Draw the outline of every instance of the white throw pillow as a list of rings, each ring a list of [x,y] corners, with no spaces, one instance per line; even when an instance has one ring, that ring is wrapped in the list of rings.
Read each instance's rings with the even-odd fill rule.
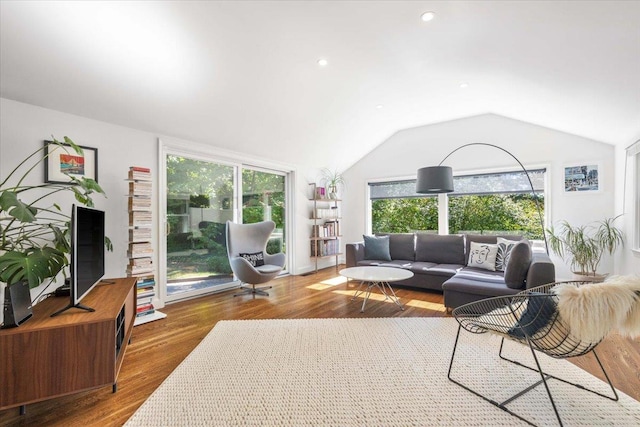
[[[497,271],[505,271],[509,258],[512,248],[520,241],[515,241],[502,238],[498,236],[497,241],[498,250],[496,258],[495,269]]]
[[[498,244],[493,244],[470,242],[470,250],[468,262],[467,266],[472,267],[480,268],[492,271],[496,271],[496,260],[498,249]]]

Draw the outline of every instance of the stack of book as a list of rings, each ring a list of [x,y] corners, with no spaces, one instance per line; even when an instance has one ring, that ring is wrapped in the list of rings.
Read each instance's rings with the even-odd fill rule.
[[[136,317],[143,317],[155,313],[155,309],[153,303],[153,298],[155,294],[155,281],[154,276],[145,276],[139,278],[137,282],[137,302]]]
[[[311,241],[311,257],[322,257],[326,256],[335,255],[339,253],[339,240],[324,240],[320,241]]]
[[[133,166],[129,168],[128,180],[129,244],[127,254],[129,261],[126,271],[128,276],[137,278],[137,297],[138,301],[134,325],[138,325],[166,317],[166,315],[155,309],[153,302],[155,290],[154,262],[153,264],[154,250],[152,239],[152,225],[153,221],[151,207],[153,193],[151,172],[149,168]]]
[[[150,257],[153,255],[153,248],[150,242],[129,242],[129,249],[127,253],[129,258],[133,258]]]
[[[129,168],[128,179],[131,180],[136,180],[151,181],[151,172],[149,168],[136,166],[132,166]]]
[[[135,194],[131,194],[129,198],[128,208],[130,212],[135,211],[151,211],[151,197],[149,196]]]
[[[141,258],[130,258],[128,267],[127,268],[127,275],[134,276],[148,273],[153,272],[153,265],[151,257],[143,257]]]
[[[339,221],[328,221],[322,224],[313,225],[312,237],[320,238],[339,237]]]

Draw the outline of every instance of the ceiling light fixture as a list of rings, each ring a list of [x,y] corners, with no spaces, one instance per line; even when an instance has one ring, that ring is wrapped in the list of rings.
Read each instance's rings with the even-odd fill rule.
[[[462,89],[465,89],[469,87],[469,84],[467,82],[463,82],[458,86]]]
[[[383,105],[381,104],[379,104],[377,105],[376,106],[377,109],[382,109],[383,107]]]
[[[435,15],[435,12],[431,11],[426,11],[428,12],[424,12],[421,16],[422,21],[427,22],[428,22],[434,19]]]
[[[318,58],[317,64],[322,67],[324,67],[328,65],[328,60],[323,58],[319,59]]]

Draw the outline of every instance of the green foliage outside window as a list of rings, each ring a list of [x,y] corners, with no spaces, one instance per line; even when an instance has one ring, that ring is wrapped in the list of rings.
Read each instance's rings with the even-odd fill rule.
[[[530,239],[542,239],[543,237],[535,200],[531,194],[503,194],[493,195],[455,196],[449,198],[449,233],[471,232],[480,233],[514,232],[521,233]],[[372,201],[372,229],[373,233],[390,232],[396,233],[420,230],[438,230],[438,201],[434,196],[425,198],[413,198],[381,199]],[[544,202],[539,194],[540,207],[544,210]]]
[[[380,233],[384,232],[393,233],[413,232],[419,230],[438,230],[438,200],[434,197],[427,198],[405,198],[381,199],[372,201],[372,223],[373,233]]]

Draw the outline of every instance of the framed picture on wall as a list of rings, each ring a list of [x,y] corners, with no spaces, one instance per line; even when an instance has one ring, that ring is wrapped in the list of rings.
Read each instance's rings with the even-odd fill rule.
[[[45,141],[45,183],[54,183],[71,184],[70,176],[80,178],[89,178],[98,181],[98,149],[84,146],[79,146],[84,151],[80,156],[70,145],[63,143],[55,144],[51,141]]]
[[[601,190],[601,182],[599,165],[595,163],[583,163],[564,167],[564,191],[567,193],[582,193],[597,192]]]

